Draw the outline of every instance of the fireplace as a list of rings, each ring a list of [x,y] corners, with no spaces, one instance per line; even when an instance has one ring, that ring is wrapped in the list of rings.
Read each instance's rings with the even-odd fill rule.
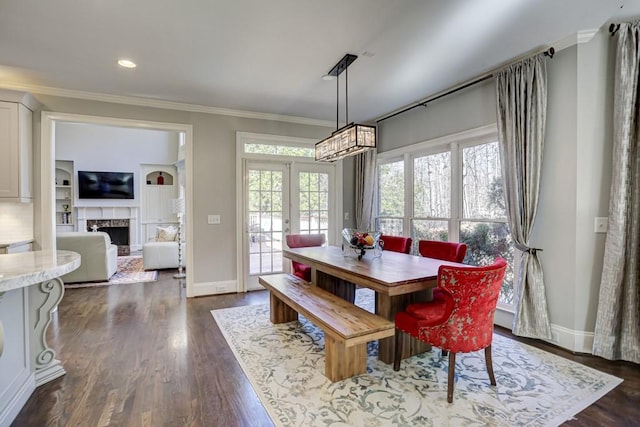
[[[130,255],[130,228],[129,219],[103,219],[99,220],[87,220],[87,231],[99,231],[106,232],[110,237],[113,244],[117,245],[118,249],[118,256],[126,256]]]

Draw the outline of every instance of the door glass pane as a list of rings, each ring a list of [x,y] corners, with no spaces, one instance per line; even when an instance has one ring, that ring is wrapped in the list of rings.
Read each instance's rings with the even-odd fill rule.
[[[404,217],[404,161],[397,161],[399,162],[386,163],[379,166],[379,213],[380,217]]]
[[[324,233],[328,238],[329,214],[328,206],[329,194],[329,175],[326,173],[310,172],[301,172],[299,175],[299,229],[301,234],[309,234]]]
[[[506,304],[513,304],[514,292],[514,275],[513,271],[514,251],[513,242],[506,223],[488,222],[479,222],[461,221],[460,242],[467,244],[467,249],[466,256],[463,262],[470,265],[483,266],[493,263],[496,257],[499,256],[507,260],[508,265],[500,295],[499,302]]]
[[[419,217],[446,218],[450,218],[451,192],[451,184],[450,151],[421,157],[414,158],[414,216]]]
[[[491,219],[506,218],[506,213],[502,185],[500,158],[498,142],[463,148],[463,163],[462,168],[463,178],[463,218],[484,218]]]
[[[283,172],[278,170],[250,170],[248,175],[249,181],[248,185],[249,229],[249,270],[251,275],[282,271],[282,204]]]

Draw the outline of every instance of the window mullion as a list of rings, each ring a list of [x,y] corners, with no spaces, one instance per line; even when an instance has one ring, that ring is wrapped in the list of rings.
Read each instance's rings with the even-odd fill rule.
[[[405,184],[404,188],[405,196],[405,204],[403,226],[403,236],[411,236],[411,218],[413,217],[414,209],[414,201],[413,194],[414,190],[413,169],[412,156],[408,153],[404,153],[404,160]]]
[[[450,147],[451,153],[451,206],[449,226],[449,241],[460,241],[460,227],[462,215],[462,158],[460,144],[457,142],[452,142]]]

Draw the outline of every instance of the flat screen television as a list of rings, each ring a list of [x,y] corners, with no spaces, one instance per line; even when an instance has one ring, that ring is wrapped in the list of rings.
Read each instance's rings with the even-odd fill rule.
[[[134,176],[132,172],[106,172],[84,171],[78,171],[78,191],[79,199],[134,199]]]

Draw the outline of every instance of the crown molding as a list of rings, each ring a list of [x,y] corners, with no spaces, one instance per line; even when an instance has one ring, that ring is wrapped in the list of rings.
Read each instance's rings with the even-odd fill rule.
[[[312,119],[300,117],[231,109],[168,101],[137,97],[114,95],[108,94],[51,87],[36,85],[4,82],[0,84],[0,88],[23,91],[35,94],[54,96],[119,104],[174,110],[192,112],[238,117],[252,119],[266,120],[325,127],[332,127],[336,124],[330,121]]]
[[[587,30],[582,30],[568,36],[551,44],[557,52],[570,47],[579,44],[587,43],[591,41],[600,30],[598,29],[591,29]]]

